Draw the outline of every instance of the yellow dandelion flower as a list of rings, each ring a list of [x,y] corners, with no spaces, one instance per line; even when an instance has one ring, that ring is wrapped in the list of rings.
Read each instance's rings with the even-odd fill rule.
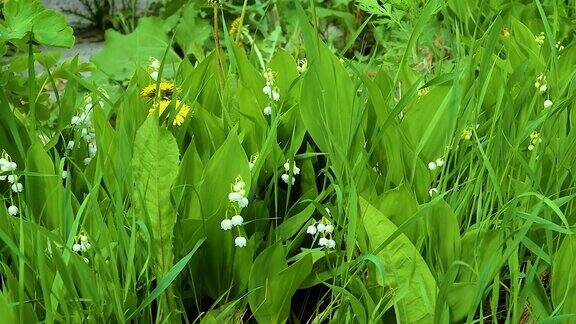
[[[173,124],[175,126],[181,126],[185,119],[189,114],[191,109],[190,106],[177,99],[176,102],[176,109],[179,109],[174,119]],[[169,106],[171,102],[170,100],[162,100],[158,103],[155,103],[149,111],[149,115],[157,111],[159,115],[163,114]]]
[[[172,97],[171,96],[175,87],[173,83],[164,81],[159,84],[159,88],[161,96],[161,97],[166,98]],[[147,98],[151,98],[155,96],[156,94],[157,85],[155,84],[150,84],[142,89],[140,93],[142,97]]]
[[[176,107],[180,109],[179,110],[173,121],[173,125],[177,126],[181,126],[185,119],[188,115],[190,111],[190,106],[187,105],[183,103],[179,100],[176,101]]]

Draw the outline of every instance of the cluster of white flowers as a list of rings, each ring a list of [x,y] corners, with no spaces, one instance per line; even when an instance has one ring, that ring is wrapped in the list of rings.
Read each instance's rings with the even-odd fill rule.
[[[245,183],[240,176],[238,177],[237,177],[235,182],[232,186],[231,191],[228,195],[228,198],[231,203],[236,203],[240,209],[244,208],[248,206],[249,202],[246,196]]]
[[[87,144],[88,152],[88,156],[83,161],[85,165],[88,165],[95,156],[97,151],[95,135],[92,124],[92,114],[93,108],[92,97],[88,94],[84,99],[84,108],[82,112],[78,115],[72,117],[71,125],[74,127],[81,127],[81,135],[84,140]],[[66,149],[72,151],[75,146],[75,142],[71,139],[67,144]],[[102,106],[103,102],[98,103]]]
[[[300,170],[301,171],[299,167],[298,168],[294,162],[292,165],[292,174],[290,174],[291,167],[291,163],[289,159],[284,164],[285,174],[284,172],[281,176],[281,180],[287,184],[289,183],[291,177],[291,184],[294,185],[296,180],[295,176],[300,174]]]
[[[445,163],[444,159],[441,157],[439,158],[438,158],[434,161],[429,162],[428,165],[428,169],[431,170],[435,170],[439,167],[442,167]]]
[[[538,144],[542,142],[542,138],[540,137],[540,133],[537,131],[533,131],[530,135],[530,143],[528,146],[528,150],[530,151],[534,150],[535,146]]]
[[[264,77],[266,81],[266,85],[263,87],[263,91],[272,101],[276,102],[280,100],[280,96],[278,88],[274,86],[274,77],[275,73],[271,69],[267,69],[264,73]],[[263,113],[264,115],[269,116],[272,114],[272,108],[271,103],[265,107],[264,106]]]
[[[540,74],[537,78],[534,84],[535,87],[541,94],[546,92],[548,88],[546,78],[546,76],[542,74]]]
[[[159,60],[153,57],[150,57],[149,62],[149,66],[148,66],[150,74],[150,77],[155,81],[157,80],[159,75],[159,71],[161,64]]]
[[[87,236],[83,234],[79,234],[75,239],[75,242],[72,247],[72,250],[76,253],[80,255],[82,255],[80,254],[86,252],[91,248],[91,244],[90,244]],[[83,257],[83,259],[85,263],[89,263],[89,259],[85,257]]]
[[[3,152],[0,161],[0,180],[8,182],[11,186],[11,191],[17,194],[23,192],[23,184],[19,182],[19,176],[13,173],[17,170],[17,165],[6,152]],[[7,209],[8,214],[14,216],[18,215],[20,209],[12,202]],[[12,199],[9,200],[13,201]]]
[[[332,234],[334,230],[334,226],[330,221],[330,220],[324,217],[319,221],[312,225],[308,226],[306,232],[311,235],[315,236],[317,234],[321,235],[318,241],[318,245],[322,247],[329,248],[327,249],[335,248],[336,242],[332,238]],[[324,209],[329,216],[331,211],[327,208]]]
[[[80,234],[76,239],[76,243],[72,245],[72,250],[77,253],[85,252],[89,250],[91,248],[91,244],[89,243],[88,238],[86,235]]]
[[[8,181],[11,185],[12,192],[19,193],[23,191],[23,185],[19,181],[18,175],[15,175],[14,172],[17,168],[17,164],[11,160],[11,157],[4,151],[0,160],[0,180],[5,181]],[[9,172],[11,174],[5,174]]]
[[[245,236],[242,236],[240,231],[241,227],[244,223],[244,218],[240,215],[240,211],[244,208],[248,206],[248,200],[246,196],[245,183],[239,175],[234,182],[231,187],[231,191],[228,195],[229,200],[233,205],[235,215],[228,219],[228,217],[221,221],[221,229],[225,231],[230,230],[234,227],[237,227],[238,231],[238,235],[235,239],[235,246],[240,247],[245,247],[247,243],[247,240]]]

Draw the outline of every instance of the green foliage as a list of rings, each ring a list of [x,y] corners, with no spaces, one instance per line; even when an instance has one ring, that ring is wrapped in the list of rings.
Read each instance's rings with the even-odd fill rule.
[[[0,198],[0,318],[13,322],[377,323],[572,323],[576,309],[571,292],[575,289],[574,252],[576,138],[574,104],[576,53],[571,34],[576,8],[571,4],[547,2],[459,1],[262,1],[204,6],[205,2],[172,1],[159,8],[162,18],[142,18],[130,35],[108,30],[106,47],[88,63],[45,50],[37,45],[69,46],[71,33],[60,16],[33,2],[30,10],[22,1],[6,0],[0,34],[9,51],[0,63]]]
[[[31,34],[36,42],[45,45],[64,47],[71,47],[74,43],[73,29],[68,25],[64,15],[55,11],[45,8],[39,0],[11,0],[5,2],[2,12],[5,20],[4,24],[0,25],[0,43],[13,42],[24,39]]]
[[[137,69],[146,67],[150,62],[150,57],[155,57],[161,59],[165,57],[164,63],[166,67],[164,74],[170,76],[174,64],[178,64],[180,60],[173,50],[169,48],[170,40],[164,30],[164,26],[163,21],[156,18],[142,18],[134,32],[127,35],[123,35],[118,32],[111,30],[106,31],[106,46],[103,50],[92,57],[92,61],[110,78],[116,80],[124,80],[130,77],[135,73]]]

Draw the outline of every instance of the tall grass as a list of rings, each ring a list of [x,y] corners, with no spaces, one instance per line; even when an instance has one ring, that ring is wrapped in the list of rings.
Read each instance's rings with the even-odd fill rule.
[[[272,56],[246,25],[261,8],[244,1],[241,7],[213,6],[214,51],[203,53],[195,47],[182,58],[172,49],[190,40],[178,32],[198,8],[191,4],[175,14],[172,39],[159,28],[168,26],[158,19],[143,20],[131,36],[108,35],[109,46],[94,61],[98,70],[88,79],[81,73],[95,67],[72,59],[57,64],[35,50],[35,42],[67,47],[68,43],[58,38],[38,38],[33,27],[19,38],[0,35],[17,48],[16,56],[5,59],[0,97],[0,145],[3,150],[1,192],[6,208],[0,208],[0,317],[5,323],[54,322],[222,322],[495,323],[570,323],[576,321],[574,213],[575,134],[573,127],[575,50],[569,33],[574,6],[552,2],[523,3],[431,0],[381,6],[374,0],[347,4],[369,20],[354,24],[342,49],[318,32],[329,17],[338,17],[336,9],[281,1],[267,3],[270,16],[295,18],[286,26],[290,47],[275,46]],[[360,53],[364,36],[375,38],[369,58]],[[7,26],[15,12],[13,2],[3,9]],[[241,10],[232,32],[227,11]],[[392,26],[399,26],[399,34],[381,35]],[[56,91],[55,102],[47,98],[47,91]],[[273,20],[264,14],[261,28]],[[18,70],[18,59],[28,67]],[[39,61],[45,69],[34,70]]]

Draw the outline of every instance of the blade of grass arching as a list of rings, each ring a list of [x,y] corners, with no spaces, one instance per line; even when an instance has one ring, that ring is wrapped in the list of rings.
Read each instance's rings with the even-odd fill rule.
[[[91,92],[97,94],[100,99],[106,102],[111,106],[114,106],[114,103],[105,95],[97,87],[85,80],[79,76],[65,69],[62,72],[67,79],[72,79],[78,83],[78,84],[87,89]]]
[[[340,50],[339,56],[344,56],[344,55],[354,44],[357,39],[364,30],[368,23],[370,22],[374,15],[373,14],[366,18],[366,19],[362,25],[355,31],[353,35],[341,51]]]
[[[546,13],[545,13],[540,0],[534,0],[543,24],[547,42],[549,46],[549,50],[551,51],[550,56],[552,58],[550,64],[550,70],[554,73],[556,69],[558,62],[558,50],[555,45],[554,40],[555,42],[555,37],[554,37],[556,33],[552,30],[547,18]],[[558,18],[556,16],[556,21]]]
[[[392,84],[397,84],[398,80],[410,53],[412,52],[412,48],[414,47],[417,40],[423,32],[425,27],[428,22],[433,16],[435,12],[439,6],[439,0],[430,0],[424,7],[421,14],[418,18],[408,41],[406,48],[398,65],[397,71]]]
[[[47,275],[50,273],[47,268],[47,263],[48,261],[45,254],[44,249],[38,248],[47,242],[47,238],[42,235],[36,234],[35,251],[36,260],[37,264],[37,277],[40,283],[41,290],[44,301],[43,307],[45,308],[46,312],[45,323],[54,323],[54,314],[50,304],[51,300],[50,295],[50,290],[51,276]]]
[[[172,267],[160,281],[156,287],[142,302],[138,308],[127,317],[127,321],[131,319],[137,314],[141,311],[162,294],[172,283],[184,268],[198,249],[207,238],[201,238],[196,244],[192,250]]]

